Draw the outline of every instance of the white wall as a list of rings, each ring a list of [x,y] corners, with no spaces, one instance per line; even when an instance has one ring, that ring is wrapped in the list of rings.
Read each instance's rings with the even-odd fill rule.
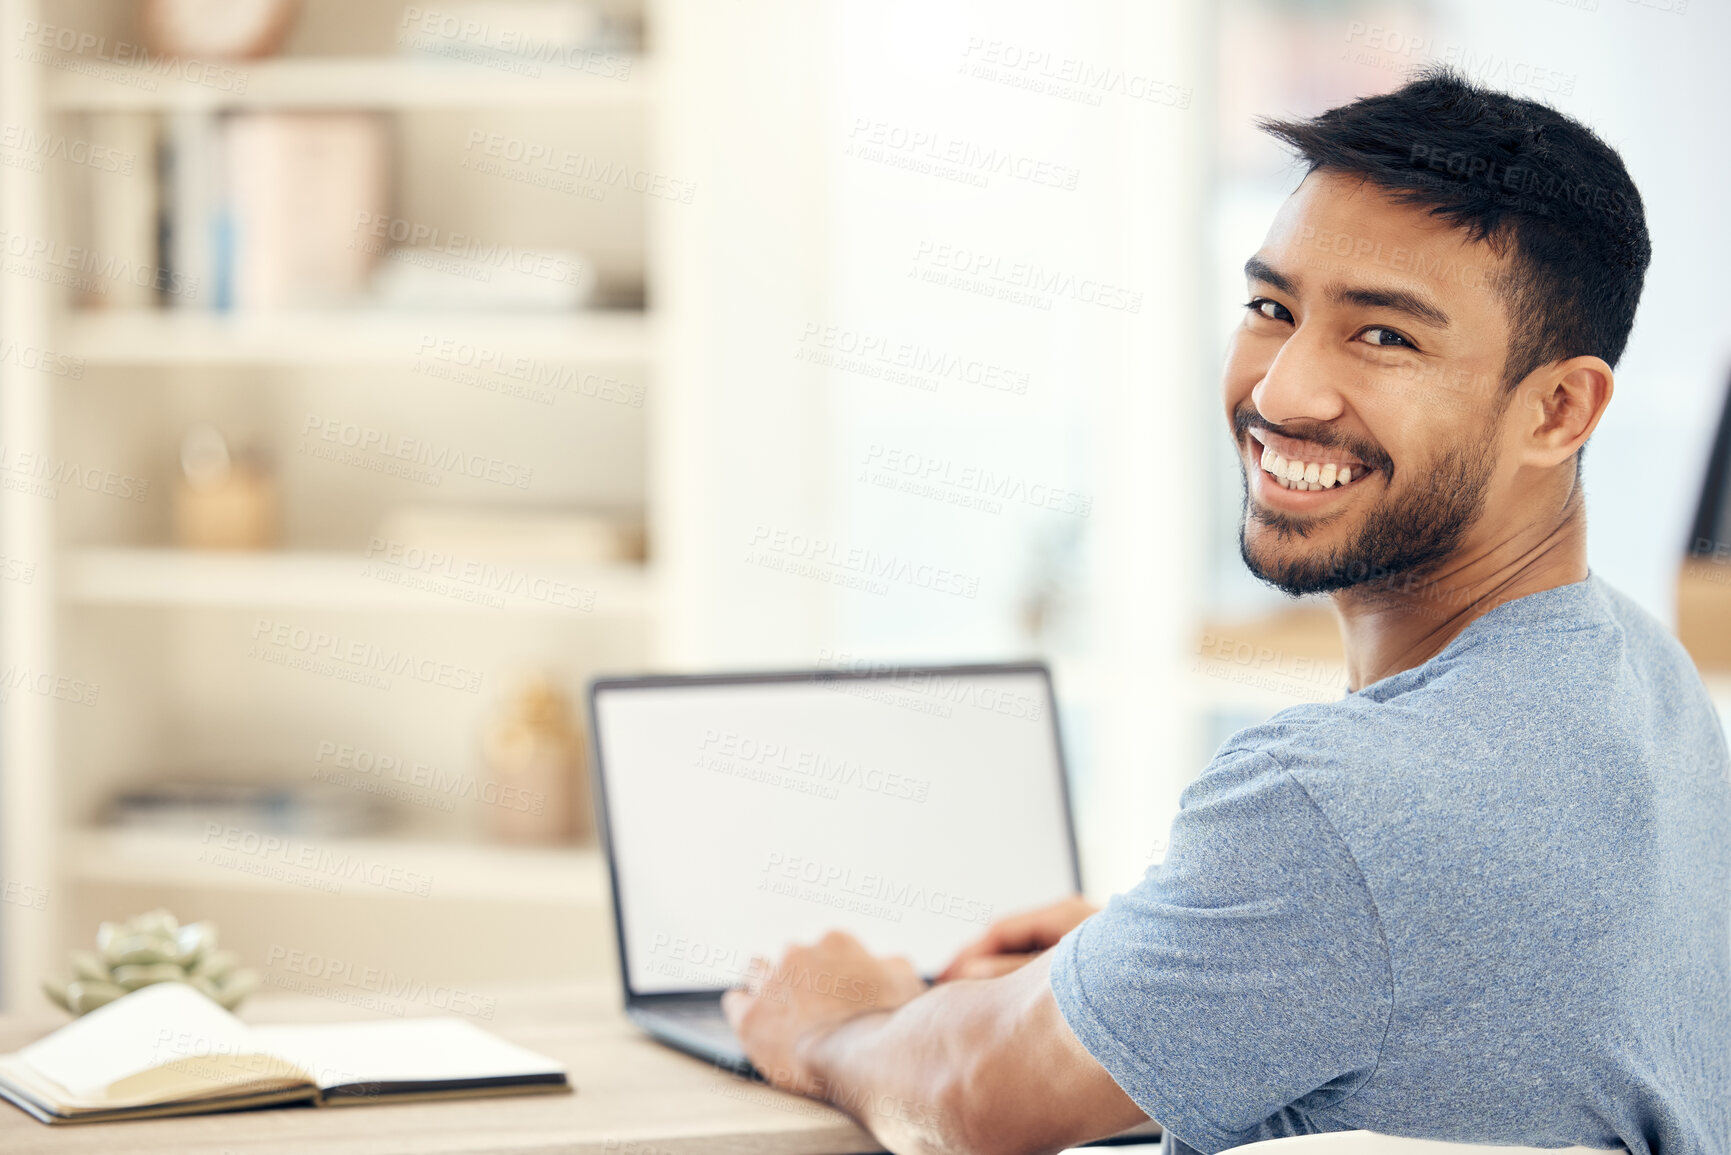
[[[762,2],[726,8],[682,3],[666,53],[671,167],[696,166],[697,206],[668,210],[670,250],[709,266],[663,283],[706,285],[690,299],[661,301],[678,350],[663,397],[679,448],[657,467],[669,493],[700,491],[663,520],[675,663],[811,663],[834,651],[878,661],[952,661],[1041,654],[1060,659],[1090,880],[1106,890],[1134,879],[1195,768],[1174,680],[1192,613],[1196,520],[1184,493],[1194,405],[1211,403],[1211,378],[1197,368],[1191,308],[1202,96],[1195,6],[1127,4],[798,5]],[[1027,305],[973,291],[1015,287],[1017,264],[1035,264],[1056,283]],[[770,557],[811,563],[807,575],[777,570],[749,542],[759,526],[790,535]],[[857,589],[850,557],[888,562],[892,577]],[[889,380],[900,349],[920,361],[921,386]],[[1069,67],[1078,73],[1067,94],[1031,90]],[[989,264],[957,286],[954,264]],[[676,484],[685,470],[702,470],[703,487]],[[1028,624],[1042,602],[1045,625]]]
[[[658,654],[660,664],[680,669],[809,663],[822,629],[822,590],[809,582],[791,581],[745,560],[760,527],[823,533],[826,504],[821,490],[824,426],[819,374],[791,356],[800,323],[826,292],[828,210],[823,146],[824,94],[833,66],[823,7],[792,0],[759,0],[723,6],[698,0],[664,0],[654,14],[658,76],[657,169],[696,186],[691,204],[662,203],[655,233],[664,247],[651,255],[651,307],[666,333],[664,361],[650,393],[659,455],[651,464],[652,555],[665,588]]]

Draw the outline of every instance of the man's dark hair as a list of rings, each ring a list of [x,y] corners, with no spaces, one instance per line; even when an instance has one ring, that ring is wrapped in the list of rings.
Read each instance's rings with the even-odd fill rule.
[[[1497,285],[1507,305],[1511,333],[1503,380],[1510,389],[1539,366],[1578,355],[1596,355],[1614,367],[1626,346],[1652,252],[1640,197],[1617,152],[1584,125],[1541,103],[1475,85],[1449,69],[1436,66],[1392,93],[1360,99],[1307,120],[1261,119],[1259,127],[1291,146],[1310,167],[1362,177],[1400,203],[1422,207],[1508,258],[1508,269]]]

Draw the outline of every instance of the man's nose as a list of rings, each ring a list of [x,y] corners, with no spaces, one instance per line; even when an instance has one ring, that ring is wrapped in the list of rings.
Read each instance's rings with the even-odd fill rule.
[[[1251,398],[1261,416],[1270,423],[1280,425],[1298,419],[1329,421],[1341,416],[1345,405],[1339,385],[1346,367],[1333,362],[1314,339],[1307,339],[1300,329],[1284,343],[1261,380],[1253,389]]]

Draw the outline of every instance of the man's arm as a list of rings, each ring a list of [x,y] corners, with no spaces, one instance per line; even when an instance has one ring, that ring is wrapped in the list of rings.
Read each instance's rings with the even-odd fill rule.
[[[862,1014],[811,1005],[822,998],[808,982],[777,987],[773,977],[756,992],[729,992],[728,1013],[754,1062],[777,1084],[826,1099],[852,1114],[887,1148],[902,1155],[931,1152],[1050,1152],[1122,1131],[1148,1119],[1071,1033],[1051,992],[1049,952],[1005,977],[944,983],[891,1009]],[[858,979],[886,992],[898,989],[894,972],[907,964],[873,959],[849,936],[833,935],[784,962],[777,973],[826,973]]]
[[[1074,1036],[1059,1010],[1050,986],[1050,952],[1005,977],[947,983],[894,1011],[850,1020],[808,1042],[808,1063],[826,1086],[868,1088],[887,1094],[893,1103],[930,1101],[938,1128],[909,1127],[898,1118],[862,1118],[862,1122],[891,1150],[998,1153],[1055,1151],[1126,1130],[1148,1119]]]

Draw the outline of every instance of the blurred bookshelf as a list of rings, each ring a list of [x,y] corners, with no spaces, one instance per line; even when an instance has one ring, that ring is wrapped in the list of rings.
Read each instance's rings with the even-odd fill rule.
[[[64,480],[6,495],[5,556],[29,559],[29,581],[8,583],[5,666],[80,685],[100,710],[21,692],[5,701],[7,769],[0,872],[53,894],[53,916],[0,908],[0,969],[9,1006],[32,1000],[36,975],[98,920],[168,903],[183,917],[226,919],[238,946],[280,939],[356,955],[439,943],[437,973],[497,978],[563,976],[610,966],[603,874],[589,821],[578,812],[572,835],[521,834],[473,789],[363,796],[376,829],[342,836],[284,832],[338,858],[375,860],[434,880],[416,902],[381,887],[345,886],[339,898],[262,872],[213,866],[192,829],[109,826],[116,798],[197,778],[248,788],[316,789],[361,808],[361,781],[332,788],[310,752],[341,741],[474,784],[490,782],[489,741],[521,680],[550,686],[574,722],[590,675],[654,665],[663,642],[650,475],[669,412],[653,405],[666,342],[653,307],[668,260],[660,223],[691,187],[662,188],[661,83],[644,28],[651,0],[572,0],[491,8],[498,22],[596,19],[597,33],[534,65],[500,49],[402,49],[410,7],[306,0],[278,55],[208,64],[193,74],[44,45],[8,62],[0,93],[17,140],[43,142],[44,159],[0,171],[8,234],[36,241],[25,267],[7,269],[7,339],[52,352],[65,374],[9,374],[6,449],[121,483],[130,500]],[[298,630],[361,635],[367,645],[475,673],[480,692],[455,693],[405,677],[376,692],[249,656],[247,624],[268,617]],[[468,537],[415,539],[411,548],[473,566],[474,578],[368,556],[395,510],[441,511],[618,526],[615,542],[571,532],[561,553]],[[184,508],[193,428],[216,430],[229,476],[253,469],[262,517],[256,543],[193,549]],[[58,11],[30,0],[0,6],[9,44],[46,19],[111,45],[143,42],[137,6],[80,4]],[[465,463],[403,480],[385,459],[321,460],[303,445],[309,417]],[[449,935],[463,919],[492,934]]]
[[[569,981],[573,975],[610,975],[616,967],[604,862],[592,848],[544,849],[464,846],[441,840],[323,839],[320,850],[338,858],[391,864],[407,878],[429,880],[428,894],[345,882],[334,892],[307,886],[305,880],[239,871],[212,863],[198,839],[131,831],[85,828],[67,832],[63,876],[74,914],[86,923],[106,917],[105,894],[140,908],[154,902],[182,908],[192,903],[220,926],[224,943],[264,971],[267,988],[324,993],[279,968],[286,943],[423,983],[454,982],[479,990],[492,990],[500,979]],[[527,957],[519,956],[528,941],[542,948]]]
[[[407,875],[430,880],[427,897],[506,903],[601,908],[605,905],[605,867],[594,847],[559,848],[491,847],[437,840],[387,839],[320,839],[319,846],[334,855],[364,861],[388,861]],[[300,884],[291,877],[239,871],[212,864],[199,837],[96,827],[73,830],[68,838],[65,871],[70,878],[92,884],[162,885],[166,887],[266,893],[292,893]],[[404,902],[421,898],[411,889],[376,888],[381,900]]]
[[[509,612],[560,617],[578,614],[630,619],[648,614],[652,606],[651,580],[645,566],[622,564],[559,568],[541,565],[523,567],[525,581],[540,578],[559,581],[585,595],[578,606],[556,604],[544,599],[500,593],[493,601],[403,583],[401,573],[360,553],[348,554],[307,552],[255,554],[175,549],[88,548],[69,551],[62,557],[61,597],[76,606],[160,606],[297,607],[347,610],[392,609],[463,614]]]
[[[480,739],[513,668],[549,667],[568,700],[593,673],[808,665],[840,649],[894,661],[1023,654],[1033,645],[1025,588],[1060,582],[1089,603],[1050,633],[1089,882],[1099,898],[1140,873],[1184,783],[1203,762],[1200,715],[1242,688],[1218,678],[1184,690],[1197,623],[1241,611],[1191,565],[1214,527],[1172,493],[1170,478],[1204,474],[1195,446],[1218,439],[1197,277],[1207,237],[1176,222],[1203,219],[1214,120],[1168,108],[1053,104],[1018,88],[863,64],[885,58],[824,6],[669,0],[593,0],[613,24],[641,31],[606,43],[599,73],[529,75],[497,51],[471,66],[397,50],[409,6],[390,0],[307,0],[279,56],[237,62],[246,85],[187,85],[35,44],[0,71],[0,100],[20,141],[105,142],[122,172],[21,150],[0,168],[0,217],[9,233],[48,242],[54,257],[4,283],[0,327],[67,373],[0,358],[0,421],[7,453],[77,466],[79,480],[42,482],[16,458],[0,494],[0,667],[80,678],[96,706],[18,691],[0,704],[0,875],[50,893],[45,911],[0,904],[0,974],[8,1010],[36,1004],[36,980],[103,920],[159,906],[221,923],[226,944],[255,958],[279,943],[434,978],[573,978],[611,968],[609,924],[582,881],[593,844],[511,846],[463,790],[402,806],[386,829],[304,837],[338,856],[376,857],[435,878],[421,901],[348,889],[338,895],[200,861],[203,838],[104,826],[116,797],[210,769],[238,788],[314,779],[328,746],[388,756],[467,784],[485,777]],[[647,546],[587,560],[500,556],[502,563],[594,593],[594,610],[478,609],[363,572],[386,518],[406,506],[617,518]],[[1003,519],[871,502],[845,475],[867,438],[912,433],[1007,466],[1072,423],[1083,470],[1054,455],[1047,481],[1075,476],[1102,497],[1074,563],[1039,560],[1061,549]],[[851,161],[840,147],[862,111],[887,114],[911,95],[980,109],[982,134],[1009,143],[1023,126],[1089,172],[1077,191],[900,187],[903,171]],[[307,301],[246,279],[289,267],[334,234],[371,245],[380,217],[434,230],[426,246],[475,266],[493,246],[580,262],[585,281],[517,277],[514,303],[454,304],[450,293],[403,304],[427,280],[391,238],[344,293]],[[904,262],[919,244],[997,243],[1015,260],[1088,254],[1150,293],[1138,311],[1027,310],[973,293],[907,293]],[[879,599],[759,563],[752,543],[782,531],[976,566],[997,590],[965,604],[898,589]],[[212,427],[277,489],[275,543],[243,551],[189,550],[176,529],[193,428]],[[853,326],[1026,366],[1029,404],[956,386],[917,396],[823,363],[811,333]],[[1133,5],[1069,28],[1079,50],[1194,86],[1197,112],[1212,104],[1211,9]],[[308,631],[488,673],[477,694],[404,677],[386,690],[248,655],[255,638]],[[305,452],[312,420],[328,431],[358,430],[500,460],[526,487],[457,473],[414,479]],[[135,7],[98,0],[0,0],[0,40],[19,45],[30,21],[136,44]],[[352,203],[327,182],[256,201],[296,166],[233,162],[236,144],[267,160],[326,123]],[[192,294],[86,271],[75,250],[213,270]],[[321,226],[247,259],[248,222],[308,226]],[[904,46],[934,32],[926,14],[872,11]],[[224,224],[196,170],[226,163],[233,216]],[[565,0],[494,6],[502,21],[571,7]],[[1171,454],[1149,455],[1148,432],[1178,422]],[[570,388],[540,389],[544,373],[587,373]]]
[[[301,311],[258,316],[189,314],[164,310],[80,311],[65,318],[61,348],[96,365],[411,363],[426,354],[430,337],[458,334],[465,343],[479,347],[508,349],[515,355],[549,360],[648,365],[654,358],[655,337],[647,312],[610,309],[577,316],[447,315],[373,311],[317,313]]]
[[[640,108],[653,98],[654,80],[647,60],[633,56],[620,58],[616,66],[626,79],[582,73],[524,76],[452,62],[406,60],[390,57],[341,57],[252,61],[244,65],[247,83],[242,91],[227,91],[142,70],[121,68],[115,77],[66,72],[51,77],[46,90],[47,104],[55,111],[102,111],[252,109],[468,109],[525,106],[591,107],[597,109]]]

